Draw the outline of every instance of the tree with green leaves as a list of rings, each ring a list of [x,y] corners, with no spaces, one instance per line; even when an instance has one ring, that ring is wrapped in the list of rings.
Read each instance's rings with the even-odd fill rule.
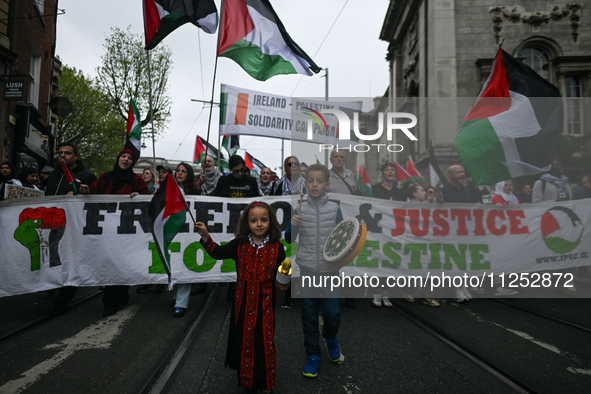
[[[68,116],[58,118],[56,132],[56,138],[58,143],[69,141],[77,145],[80,152],[80,157],[86,166],[97,175],[105,171],[111,170],[116,157],[123,146],[126,133],[126,123],[119,115],[112,111],[109,98],[91,77],[86,75],[80,70],[63,65],[60,83],[60,95],[67,98],[72,104],[72,111]]]
[[[126,31],[115,27],[111,31],[104,44],[105,53],[101,56],[102,64],[97,70],[99,87],[107,94],[113,110],[125,121],[127,120],[128,107],[130,98],[134,99],[142,116],[141,125],[145,126],[151,122],[149,107],[149,87],[147,58],[142,35],[132,33],[129,26]],[[168,94],[168,78],[172,67],[171,50],[164,45],[160,45],[150,51],[150,69],[152,80],[152,107],[155,132],[159,134],[163,131],[169,118],[172,101]]]

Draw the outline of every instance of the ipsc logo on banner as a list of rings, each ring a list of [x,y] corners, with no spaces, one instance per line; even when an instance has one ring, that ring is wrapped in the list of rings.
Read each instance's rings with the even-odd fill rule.
[[[547,247],[551,250],[556,253],[562,254],[570,252],[578,246],[582,238],[583,232],[583,225],[581,220],[572,210],[565,207],[558,206],[552,208],[545,212],[542,217],[541,224],[542,236]]]
[[[404,147],[400,144],[391,143],[385,144],[373,143],[369,144],[363,143],[351,143],[351,141],[375,141],[382,137],[384,132],[384,113],[380,112],[378,115],[378,130],[373,134],[362,134],[359,129],[359,112],[353,112],[353,120],[351,128],[351,121],[348,114],[340,109],[332,108],[323,108],[318,111],[308,107],[303,107],[302,112],[309,116],[307,127],[307,140],[314,140],[314,130],[317,126],[320,130],[324,129],[327,134],[329,133],[329,127],[323,114],[327,114],[336,116],[338,123],[336,137],[340,143],[334,144],[319,144],[319,151],[328,150],[344,150],[358,152],[368,152],[372,150],[380,151],[380,149],[384,149],[390,152],[401,152]],[[406,137],[412,141],[417,141],[417,137],[409,130],[417,125],[417,120],[416,116],[410,113],[402,112],[388,112],[386,115],[386,137],[388,141],[394,141],[394,132],[398,130],[403,132]],[[353,132],[353,137],[351,134],[351,129]]]

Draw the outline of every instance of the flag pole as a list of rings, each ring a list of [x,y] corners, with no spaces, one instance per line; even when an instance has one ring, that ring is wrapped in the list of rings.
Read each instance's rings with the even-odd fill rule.
[[[152,86],[150,66],[150,58],[149,51],[150,50],[146,49],[147,61],[147,67],[149,90],[149,111],[152,129],[153,158],[153,172],[154,180],[155,190],[157,190],[160,184],[156,180],[158,176],[156,168],[155,143],[155,132],[153,115],[152,94]],[[140,123],[141,125],[141,118]]]
[[[219,48],[222,27],[224,4],[224,0],[221,1],[220,19],[218,27],[218,38],[216,48],[216,53],[212,86],[212,92],[211,96],[209,116],[207,134],[207,145],[209,144],[210,133],[213,107],[215,88],[215,82],[217,71],[217,66],[219,57],[217,52]],[[219,142],[219,137],[218,140],[218,158],[217,163],[218,169],[222,170],[221,169]],[[207,147],[206,148],[206,156],[207,154]]]

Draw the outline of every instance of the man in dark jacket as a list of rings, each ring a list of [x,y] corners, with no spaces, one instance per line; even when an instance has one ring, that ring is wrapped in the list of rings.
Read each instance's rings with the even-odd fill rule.
[[[82,162],[78,160],[79,155],[77,147],[72,143],[66,142],[58,145],[58,155],[60,159],[63,159],[72,172],[74,177],[74,180],[77,190],[81,184],[91,184],[97,179],[85,166]],[[51,173],[47,181],[47,187],[45,191],[45,195],[48,196],[72,194],[72,189],[60,164],[58,165],[56,170]]]
[[[66,142],[58,145],[58,157],[63,160],[73,173],[76,188],[78,189],[81,183],[89,184],[95,181],[96,177],[78,159],[79,156],[78,149],[73,143]],[[62,168],[61,165],[56,165],[57,169],[50,173],[47,183],[47,187],[45,191],[46,196],[62,195],[73,194],[72,189]],[[69,286],[59,288],[56,297],[56,302],[54,308],[54,312],[59,314],[67,312],[68,302],[72,300],[78,287]]]

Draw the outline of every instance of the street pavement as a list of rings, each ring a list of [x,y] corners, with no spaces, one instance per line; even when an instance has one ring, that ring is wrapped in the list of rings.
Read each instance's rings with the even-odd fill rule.
[[[0,393],[137,393],[164,356],[178,345],[179,337],[189,329],[205,304],[208,294],[192,296],[187,315],[182,318],[171,318],[173,303],[171,294],[137,293],[131,288],[129,305],[112,317],[103,319],[101,297],[95,297],[22,333],[0,342]],[[300,316],[299,301],[295,298],[293,309],[276,309],[277,384],[275,393],[509,393],[511,389],[480,367],[393,309],[372,307],[370,299],[358,299],[355,310],[343,306],[342,325],[338,336],[345,359],[341,365],[330,362],[324,347],[318,377],[313,379],[302,377],[302,369],[306,360]],[[406,310],[541,393],[588,393],[591,386],[591,334],[488,299],[477,299],[461,304],[445,299],[440,307],[430,307],[416,300],[413,304],[401,299],[393,299],[394,306]],[[236,372],[224,367],[230,308],[230,302],[225,299],[225,287],[217,290],[211,307],[178,369],[172,376],[164,392],[175,393],[243,393],[237,386]],[[0,308],[3,312],[0,327],[3,332],[51,309],[53,305],[46,292],[0,299]],[[572,299],[550,300],[508,300],[591,328],[590,299]]]

